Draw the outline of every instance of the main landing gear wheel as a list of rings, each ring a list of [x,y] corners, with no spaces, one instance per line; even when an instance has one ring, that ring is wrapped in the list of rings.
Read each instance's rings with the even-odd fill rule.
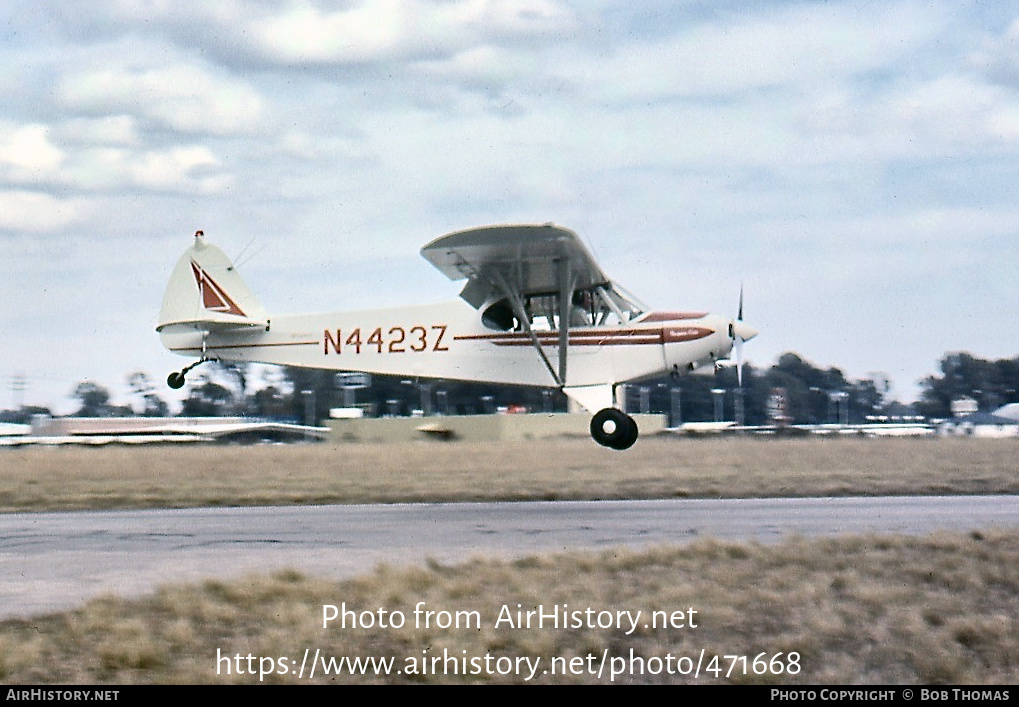
[[[590,432],[595,441],[602,445],[618,450],[625,450],[632,446],[638,438],[638,429],[634,420],[620,410],[613,408],[606,408],[593,415],[590,426]]]

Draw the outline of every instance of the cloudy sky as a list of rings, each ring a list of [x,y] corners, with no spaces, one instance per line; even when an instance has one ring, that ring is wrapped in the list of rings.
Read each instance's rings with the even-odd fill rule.
[[[5,0],[0,15],[0,408],[21,399],[70,413],[75,383],[94,379],[127,403],[125,377],[138,369],[159,379],[188,361],[164,352],[153,329],[168,273],[199,227],[231,256],[268,310],[281,312],[358,308],[454,298],[459,290],[417,255],[421,245],[450,230],[503,222],[554,222],[580,232],[607,272],[652,307],[734,312],[742,281],[747,319],[762,332],[747,348],[752,363],[768,367],[785,350],[858,378],[885,371],[900,399],[909,400],[946,351],[967,350],[987,359],[1019,355],[1016,314],[1019,303],[1019,12],[1008,3],[911,2],[811,2],[476,0],[255,1]],[[28,389],[16,394],[10,382],[24,378]]]

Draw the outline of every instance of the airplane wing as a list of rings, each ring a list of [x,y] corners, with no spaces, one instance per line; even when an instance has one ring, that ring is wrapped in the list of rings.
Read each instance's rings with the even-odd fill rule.
[[[583,290],[610,283],[608,276],[603,272],[575,232],[549,224],[539,225],[508,225],[483,227],[454,232],[438,238],[422,248],[421,255],[452,280],[470,279],[460,296],[477,308],[483,304],[492,287],[505,288],[522,298],[531,296],[558,293],[563,290],[563,273],[568,271],[572,291]]]
[[[568,332],[575,307],[575,294],[586,291],[588,306],[582,313],[590,326],[602,322],[611,310],[622,323],[628,321],[639,313],[639,309],[620,295],[574,231],[550,224],[489,226],[450,233],[431,242],[421,249],[422,256],[452,280],[469,280],[459,296],[477,309],[501,299],[515,318],[515,324],[529,335],[532,345],[542,360],[556,386],[566,386]],[[552,303],[543,316],[558,328],[558,368],[553,366],[530,324],[535,313],[531,308],[531,298],[544,299]],[[514,321],[510,316],[504,319],[508,325]]]

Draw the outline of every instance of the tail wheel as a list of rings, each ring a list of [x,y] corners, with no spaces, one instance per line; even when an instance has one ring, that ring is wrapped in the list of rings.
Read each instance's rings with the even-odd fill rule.
[[[203,340],[203,356],[197,361],[185,367],[181,371],[170,373],[167,378],[167,385],[173,389],[180,389],[186,384],[186,374],[194,368],[208,361],[218,361],[219,359],[213,357],[209,357],[204,354],[205,349],[205,345]]]
[[[591,421],[590,430],[593,439],[600,444],[618,450],[625,450],[632,446],[638,438],[638,429],[634,420],[620,410],[613,408],[605,408],[594,415]]]

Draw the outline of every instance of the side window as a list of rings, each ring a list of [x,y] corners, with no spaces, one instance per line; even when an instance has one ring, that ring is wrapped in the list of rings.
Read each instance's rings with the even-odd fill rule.
[[[482,322],[487,327],[499,331],[511,331],[516,325],[516,318],[513,313],[512,309],[506,300],[501,300],[487,307],[482,315]]]

